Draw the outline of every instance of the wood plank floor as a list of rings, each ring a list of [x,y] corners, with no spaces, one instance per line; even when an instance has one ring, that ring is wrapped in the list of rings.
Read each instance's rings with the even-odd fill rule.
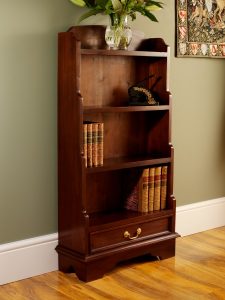
[[[161,261],[150,261],[146,258],[131,261],[120,265],[107,274],[101,279],[88,283],[79,282],[75,274],[66,275],[57,271],[6,285],[0,287],[0,300],[84,300],[88,299],[93,300],[113,299],[145,300],[149,299],[170,300],[192,300],[225,299],[225,227],[223,227],[186,237],[177,239],[177,244],[176,257]]]

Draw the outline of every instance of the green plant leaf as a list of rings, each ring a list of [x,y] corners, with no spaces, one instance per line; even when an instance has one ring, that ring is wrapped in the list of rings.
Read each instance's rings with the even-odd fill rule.
[[[78,6],[82,7],[86,6],[86,3],[82,0],[70,0],[72,3]]]
[[[149,11],[156,11],[161,9],[161,7],[154,5],[149,5],[151,6],[146,6],[145,9]]]
[[[121,16],[126,14],[132,17],[132,22],[136,17],[136,11],[146,17],[150,20],[156,22],[158,21],[153,12],[162,8],[163,8],[163,2],[155,0],[69,0],[74,4],[78,6],[84,7],[85,6],[89,8],[90,10],[82,15],[79,20],[79,23],[85,19],[91,16],[95,15],[99,13],[103,13],[106,15],[110,15],[112,20],[114,20],[114,16],[116,16],[120,19]]]
[[[146,1],[145,4],[146,7],[150,6],[154,7],[155,6],[161,8],[163,8],[163,4],[164,3],[160,2],[149,0],[150,1]]]
[[[146,9],[143,9],[142,15],[143,15],[147,17],[152,21],[154,22],[158,22],[157,18],[150,12]]]
[[[82,15],[81,16],[78,21],[78,23],[79,23],[85,19],[92,16],[97,14],[100,13],[105,12],[101,9],[93,8],[95,9],[92,9]]]

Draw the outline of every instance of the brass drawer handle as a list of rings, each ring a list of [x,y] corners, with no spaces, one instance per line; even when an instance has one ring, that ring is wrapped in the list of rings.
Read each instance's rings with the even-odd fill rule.
[[[124,238],[129,238],[127,239],[132,240],[138,238],[138,237],[141,233],[142,229],[141,231],[141,228],[137,228],[136,235],[132,237],[131,236],[129,232],[127,231],[124,232]]]

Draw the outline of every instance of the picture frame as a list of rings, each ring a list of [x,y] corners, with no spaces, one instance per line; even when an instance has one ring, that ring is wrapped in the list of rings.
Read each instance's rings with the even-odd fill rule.
[[[225,0],[176,0],[176,57],[200,57],[221,58],[225,58]]]

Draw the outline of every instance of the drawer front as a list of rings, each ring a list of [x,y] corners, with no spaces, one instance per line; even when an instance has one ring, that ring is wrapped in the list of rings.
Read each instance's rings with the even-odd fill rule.
[[[164,219],[139,223],[125,225],[114,229],[95,232],[90,233],[90,242],[91,252],[101,251],[109,248],[121,246],[126,244],[131,243],[137,242],[145,239],[150,238],[157,234],[157,235],[166,231],[169,231],[169,218],[164,218]]]

